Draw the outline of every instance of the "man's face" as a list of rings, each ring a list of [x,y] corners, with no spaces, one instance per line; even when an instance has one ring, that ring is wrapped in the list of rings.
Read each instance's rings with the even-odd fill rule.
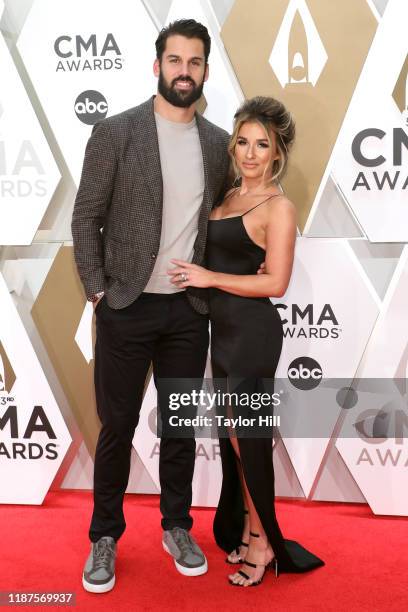
[[[156,59],[154,65],[154,73],[158,78],[158,91],[172,106],[187,108],[199,99],[202,93],[204,83],[208,77],[208,67],[205,63],[204,48],[203,42],[196,38],[189,39],[180,35],[171,35],[166,42],[166,46],[160,62]]]

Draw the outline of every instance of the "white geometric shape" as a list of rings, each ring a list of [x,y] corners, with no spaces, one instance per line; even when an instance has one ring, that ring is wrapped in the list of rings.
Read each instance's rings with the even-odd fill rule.
[[[305,498],[304,493],[301,487],[300,483],[294,470],[283,441],[278,439],[273,447],[273,461],[275,476],[275,495],[278,497],[284,497]]]
[[[27,245],[31,243],[60,178],[60,174],[17,71],[3,37],[0,34],[0,81],[3,85],[0,92],[0,245]]]
[[[407,450],[408,446],[406,436],[397,441],[396,436],[383,440],[366,440],[362,437],[351,438],[342,436],[341,431],[335,445],[374,513],[394,515],[408,515],[408,490],[406,486],[406,472],[408,464]],[[408,247],[405,246],[382,304],[380,313],[366,347],[356,374],[356,385],[352,385],[360,396],[365,397],[359,389],[359,385],[363,386],[365,379],[387,379],[391,382],[395,376],[406,378],[406,363],[400,372],[401,363],[406,356],[408,342],[406,298],[408,289]],[[348,412],[346,416],[345,425],[358,421],[353,412]],[[374,395],[374,400],[367,404],[370,409],[376,409],[380,399]]]
[[[349,244],[340,239],[325,239],[297,238],[293,270],[289,286],[284,296],[278,299],[273,299],[284,321],[284,332],[285,336],[282,353],[277,372],[277,378],[285,378],[290,364],[296,357],[309,356],[317,360],[322,368],[324,378],[346,378],[353,377],[379,312],[380,301]]]
[[[324,460],[324,464],[320,472],[319,477],[311,498],[315,501],[328,501],[357,503],[367,503],[357,484],[344,462],[334,443]]]
[[[276,75],[282,87],[292,82],[309,82],[315,86],[326,63],[328,58],[327,54],[305,0],[290,0],[289,4],[287,8],[269,58],[269,62]],[[293,81],[290,76],[289,56],[288,49],[291,29],[297,12],[303,21],[307,42],[308,68],[308,79],[305,78],[300,81]],[[296,52],[294,56],[294,62],[292,67],[304,67],[305,63],[305,59],[300,52]]]
[[[61,489],[74,489],[91,490],[93,487],[93,481],[94,463],[90,455],[84,442],[82,442],[67,472],[61,485]]]
[[[94,463],[84,442],[82,442],[67,472],[61,485],[61,489],[72,489],[93,490]],[[132,449],[131,458],[131,466],[129,480],[126,492],[131,493],[156,494],[158,490],[152,482],[141,461],[134,449]]]
[[[336,442],[336,446],[373,512],[382,515],[408,516],[408,488],[406,484],[406,474],[408,463],[408,444],[405,437],[403,445],[399,445],[391,439],[374,444],[372,439],[369,444],[364,444],[363,440],[350,438],[339,438]]]
[[[327,181],[321,194],[319,205],[309,225],[307,236],[313,238],[354,238],[364,236],[350,209],[339,191],[340,190],[329,175]]]
[[[153,481],[136,451],[132,447],[131,458],[131,465],[129,479],[126,491],[128,493],[157,494],[160,492]]]
[[[377,16],[377,14],[379,19],[383,14],[385,10],[388,0],[367,0],[368,5],[376,16]]]
[[[357,401],[352,409],[345,411],[343,427],[336,441],[336,446],[348,468],[374,513],[381,514],[408,516],[408,489],[406,485],[406,472],[408,465],[408,441],[406,436],[407,410],[407,396],[402,393],[398,385],[391,379],[373,380],[357,379],[353,387],[356,393]]]
[[[244,97],[231,65],[220,35],[220,27],[211,4],[208,0],[173,0],[166,22],[167,24],[176,19],[185,18],[193,18],[200,22],[207,27],[212,40],[211,51],[209,58],[209,77],[204,86],[204,94],[207,104],[204,115],[207,119],[231,133],[234,114]]]
[[[370,241],[377,242],[408,242],[408,209],[407,205],[408,183],[407,165],[408,159],[408,149],[397,139],[407,137],[403,116],[393,98],[393,91],[408,52],[408,38],[405,33],[408,20],[408,3],[390,0],[376,33],[354,93],[333,152],[332,176],[339,186],[355,215]],[[394,160],[394,150],[398,154]],[[401,152],[401,165],[398,158]]]
[[[18,314],[3,278],[0,273],[0,341],[12,367],[16,378],[12,388],[1,392],[2,398],[0,405],[0,454],[2,466],[0,473],[0,503],[41,504],[62,462],[71,442],[71,437],[21,320]]]
[[[349,240],[350,245],[381,300],[385,297],[388,287],[392,279],[404,246],[398,243],[373,243],[363,239]]]
[[[234,4],[235,0],[224,0],[220,3],[219,0],[209,0],[212,6],[216,16],[218,22],[221,28],[222,28]]]
[[[29,289],[33,300],[35,300],[43,285],[54,260],[53,258],[49,258],[49,252],[48,256],[35,259],[34,257],[5,260],[2,266],[2,273],[10,292],[14,292],[16,295],[21,296],[25,288]],[[54,250],[52,245],[51,250]]]
[[[87,301],[80,320],[75,336],[75,341],[77,344],[88,364],[93,358],[92,329],[93,314],[93,306],[91,302]]]
[[[285,437],[282,440],[303,490],[306,497],[310,497],[309,496],[328,444],[329,438],[307,438]]]
[[[408,246],[405,246],[382,304],[380,313],[366,347],[356,374],[358,378],[386,378],[393,379],[397,374],[398,367],[408,344],[407,317],[408,269]]]
[[[284,337],[283,349],[277,371],[277,379],[285,379],[291,362],[300,357],[312,358],[317,362],[325,379],[338,378],[351,381],[357,368],[378,314],[380,305],[379,300],[349,245],[344,240],[300,238],[296,241],[295,259],[291,280],[287,291],[283,297],[273,301],[277,306],[284,324]],[[325,400],[332,402],[334,390],[318,388],[316,409],[314,391],[304,391],[294,388],[288,383],[290,390],[287,396],[287,422],[283,409],[281,433],[282,438],[306,497],[310,494],[320,465],[341,409],[336,407],[324,413],[324,425],[315,439],[307,424],[310,420],[311,410],[321,410]],[[338,279],[345,279],[341,284]]]
[[[84,92],[93,91],[99,92],[107,101],[109,115],[113,115],[140,103],[152,95],[157,86],[152,67],[155,56],[154,42],[157,36],[157,31],[142,2],[115,1],[114,8],[110,0],[74,0],[64,3],[47,0],[36,0],[26,21],[17,45],[75,182],[79,182],[85,146],[92,127],[78,118],[74,108],[78,96]],[[88,112],[79,116],[95,121],[97,114],[90,97],[86,106]]]
[[[166,20],[167,16],[172,0],[148,0],[148,2],[145,2],[146,9],[149,11],[150,15],[158,30],[162,28]]]

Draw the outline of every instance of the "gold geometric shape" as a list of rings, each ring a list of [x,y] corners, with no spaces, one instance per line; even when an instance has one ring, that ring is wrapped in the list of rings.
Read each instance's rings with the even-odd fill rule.
[[[94,457],[97,439],[100,428],[100,424],[95,407],[93,376],[93,360],[88,364],[75,340],[75,336],[85,307],[86,301],[82,287],[77,274],[73,254],[73,248],[64,246],[60,248],[32,309],[32,316],[68,400],[76,422],[81,432],[89,454]],[[93,338],[95,333],[93,324]]]
[[[200,98],[197,102],[196,107],[198,113],[202,115],[203,115],[207,107],[207,102],[204,94],[202,94]]]
[[[408,53],[406,58],[401,70],[394,89],[392,96],[395,102],[401,113],[408,109]]]
[[[9,360],[6,352],[0,340],[0,394],[10,393],[16,380],[16,376],[12,366]]]
[[[305,40],[305,32],[297,14],[293,22],[287,45],[289,74],[292,82],[282,86],[268,61],[289,4],[288,0],[259,0],[251,4],[252,10],[248,11],[248,0],[236,0],[222,29],[221,35],[230,60],[246,98],[261,95],[271,96],[282,101],[294,117],[296,124],[296,142],[290,156],[288,171],[282,183],[285,192],[298,208],[298,226],[303,229],[315,199],[347,109],[377,28],[377,22],[366,0],[346,0],[334,3],[326,0],[308,0],[307,7],[327,57],[327,62],[314,85],[304,78],[312,69],[306,47],[307,41],[298,49],[301,39]]]

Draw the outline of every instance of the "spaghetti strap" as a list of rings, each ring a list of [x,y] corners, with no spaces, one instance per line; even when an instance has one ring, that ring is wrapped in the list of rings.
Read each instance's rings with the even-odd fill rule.
[[[255,206],[251,208],[242,214],[241,217],[245,216],[247,214],[264,203],[275,197],[282,195],[281,193],[277,194],[273,194]]]
[[[224,199],[224,201],[228,199],[239,190],[239,187],[235,187],[237,188],[233,188],[230,192]]]

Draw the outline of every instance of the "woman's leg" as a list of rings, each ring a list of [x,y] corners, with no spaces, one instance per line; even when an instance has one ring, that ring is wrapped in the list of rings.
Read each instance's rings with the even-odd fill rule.
[[[242,474],[243,474],[239,455],[237,452],[237,445],[231,442],[234,449],[238,475],[240,479],[244,505],[244,526],[242,534],[240,546],[235,549],[227,556],[227,560],[232,564],[238,564],[244,560],[248,550],[249,534],[250,530],[249,521],[248,502],[247,501],[244,487]],[[236,443],[236,438],[233,439]]]
[[[237,571],[229,576],[230,581],[234,584],[238,584],[244,586],[248,586],[262,578],[264,571],[264,567],[271,561],[274,556],[273,550],[268,540],[246,484],[240,460],[240,454],[238,441],[233,432],[230,432],[230,440],[236,454],[238,466],[245,506],[248,510],[248,532],[255,535],[250,535],[249,540],[249,545],[245,557],[247,561],[258,566],[256,568],[246,565],[243,566],[244,573],[248,576],[248,580]]]

